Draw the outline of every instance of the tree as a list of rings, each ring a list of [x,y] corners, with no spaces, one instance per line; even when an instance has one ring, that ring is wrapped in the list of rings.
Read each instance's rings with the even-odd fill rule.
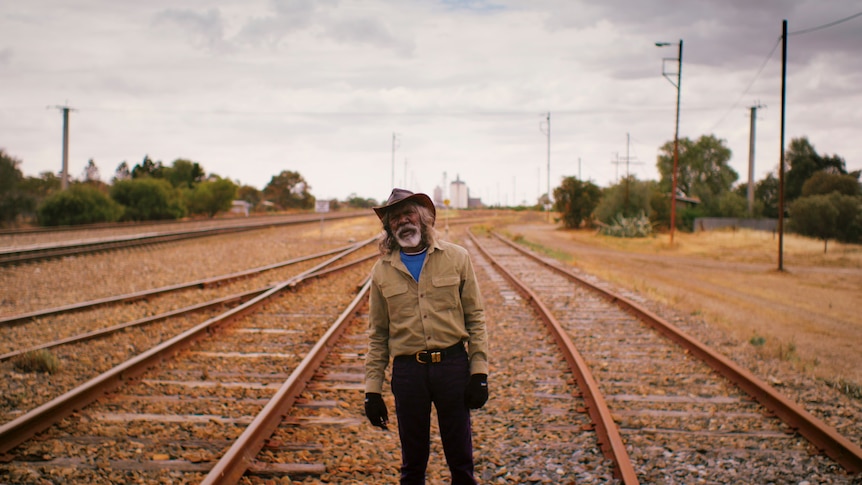
[[[310,209],[314,207],[315,199],[309,192],[310,187],[301,175],[297,172],[285,170],[278,175],[271,178],[271,180],[264,189],[264,197],[284,209],[291,208]]]
[[[565,227],[570,228],[579,228],[583,222],[589,223],[592,214],[599,202],[601,195],[601,189],[590,181],[584,182],[574,177],[564,177],[560,186],[554,189],[554,209],[560,213]]]
[[[695,143],[687,138],[679,139],[679,150],[677,184],[678,190],[688,196],[700,199],[698,211],[707,216],[720,214],[719,203],[720,196],[731,188],[739,175],[728,164],[732,154],[731,150],[725,146],[725,140],[719,139],[712,135],[703,135]],[[669,141],[662,146],[658,158],[657,167],[661,176],[660,185],[661,190],[669,194],[672,186],[673,156],[673,142]]]
[[[147,154],[140,164],[134,166],[131,172],[131,177],[135,179],[147,177],[158,178],[163,178],[164,168],[161,161],[153,162]]]
[[[846,195],[854,196],[860,194],[860,189],[858,177],[850,174],[840,174],[830,173],[826,171],[820,171],[815,173],[803,184],[801,195],[806,196],[828,194],[833,192],[837,192]]]
[[[641,181],[633,176],[628,176],[618,183],[603,190],[601,198],[594,212],[595,218],[607,224],[611,224],[618,216],[627,217],[632,217],[643,214],[652,219],[657,215],[651,204],[653,194],[658,192],[658,187],[656,181]]]
[[[792,139],[790,144],[785,154],[785,162],[788,167],[785,178],[785,200],[789,202],[801,196],[804,183],[816,173],[820,171],[825,171],[835,174],[847,174],[844,160],[837,156],[822,156],[818,154],[806,137]]]
[[[838,208],[834,206],[827,195],[817,195],[808,197],[803,197],[792,202],[789,208],[791,219],[791,226],[801,234],[822,239],[824,243],[824,253],[826,253],[828,240],[836,237],[839,214]]]
[[[345,202],[348,207],[357,208],[371,208],[378,205],[377,200],[370,198],[364,198],[360,197],[355,193],[351,193],[347,198]]]
[[[126,161],[122,161],[118,166],[115,171],[114,177],[112,181],[113,182],[131,179],[131,174],[130,170]]]
[[[778,218],[779,212],[779,194],[780,186],[778,178],[774,174],[770,173],[767,177],[760,181],[755,186],[755,200],[761,202],[763,206],[762,213],[764,217],[771,218]]]
[[[168,180],[174,187],[183,188],[192,188],[197,184],[204,180],[205,173],[202,167],[196,162],[184,159],[177,159],[173,162],[171,167],[164,167],[162,170],[162,176]]]
[[[263,199],[263,195],[261,191],[254,186],[246,185],[242,185],[238,187],[236,197],[239,200],[243,200],[251,204],[252,207],[256,207]]]
[[[186,189],[186,204],[190,213],[195,214],[205,214],[212,219],[218,212],[230,210],[238,187],[231,180],[216,178],[218,179],[205,181],[198,184],[193,189]]]
[[[146,177],[130,180],[118,181],[112,186],[110,194],[113,199],[124,206],[125,210],[123,220],[143,221],[148,220],[175,219],[183,217],[186,211],[182,203],[179,192],[166,180]]]
[[[83,183],[72,184],[68,190],[56,192],[44,200],[38,209],[37,219],[40,225],[46,226],[73,225],[103,222],[112,222],[118,220],[124,212],[122,206],[112,200],[105,194],[97,188],[89,184]]]
[[[82,180],[85,182],[100,182],[100,172],[93,159],[91,157],[86,165],[82,174]]]
[[[35,198],[27,193],[23,188],[23,184],[24,179],[23,174],[19,168],[20,160],[14,158],[7,154],[4,150],[0,149],[0,226],[17,221],[19,217],[28,212],[33,210],[35,206]]]

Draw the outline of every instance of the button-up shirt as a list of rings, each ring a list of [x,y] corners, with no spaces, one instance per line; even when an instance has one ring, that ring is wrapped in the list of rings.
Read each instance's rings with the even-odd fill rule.
[[[466,340],[471,374],[488,373],[488,347],[483,303],[473,267],[467,251],[463,247],[440,240],[429,248],[418,282],[415,280],[401,260],[399,251],[383,255],[372,270],[369,315],[369,348],[366,357],[366,392],[382,392],[385,370],[388,365],[390,356],[412,355],[423,350],[444,349]]]

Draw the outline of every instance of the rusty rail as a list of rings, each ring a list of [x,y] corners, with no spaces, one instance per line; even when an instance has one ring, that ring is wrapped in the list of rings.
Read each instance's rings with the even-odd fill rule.
[[[819,450],[834,460],[851,473],[862,473],[862,448],[840,434],[833,428],[784,396],[750,372],[724,356],[716,352],[675,326],[635,302],[597,286],[569,271],[546,261],[499,234],[493,233],[498,239],[549,268],[586,287],[599,293],[635,315],[645,323],[701,360],[729,380],[803,436]]]
[[[472,232],[468,232],[470,238],[488,260],[517,290],[537,311],[558,344],[577,380],[587,406],[587,410],[594,424],[600,446],[605,456],[614,461],[614,475],[625,484],[639,484],[636,472],[605,400],[587,364],[564,329],[537,295],[495,259],[479,242]]]
[[[323,269],[347,255],[359,249],[361,245],[356,245],[292,278],[274,285],[265,292],[164,342],[109,370],[64,394],[0,426],[0,454],[3,454],[77,410],[94,401],[104,394],[122,385],[122,383],[139,375],[197,341],[217,331],[223,326],[237,318],[251,312],[270,297],[312,276],[326,273]],[[366,261],[368,257],[351,262],[357,264]]]
[[[284,416],[296,401],[347,327],[351,317],[367,294],[370,287],[370,277],[366,279],[357,296],[309,352],[263,409],[223,456],[213,467],[201,483],[205,485],[222,484],[235,484],[254,463],[256,455],[263,447],[265,443],[282,421]]]

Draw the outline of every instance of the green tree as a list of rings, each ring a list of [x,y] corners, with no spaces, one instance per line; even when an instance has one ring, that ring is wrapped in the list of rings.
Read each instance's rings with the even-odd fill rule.
[[[801,197],[792,202],[789,207],[790,216],[790,227],[801,234],[819,238],[824,240],[824,252],[827,252],[827,243],[829,239],[836,239],[843,242],[854,243],[862,242],[862,196],[851,196],[834,191],[828,194],[823,194]]]
[[[0,226],[16,222],[19,217],[35,209],[36,199],[32,195],[27,193],[24,186],[24,177],[19,167],[21,161],[7,154],[4,150],[0,149]]]
[[[853,196],[860,194],[860,187],[858,177],[850,174],[842,174],[830,173],[826,171],[820,171],[815,173],[803,184],[801,195],[804,196],[827,194],[835,192],[846,195]]]
[[[174,187],[183,188],[192,188],[197,184],[203,181],[205,176],[203,168],[196,162],[184,159],[176,159],[170,167],[163,167],[162,172],[162,176],[170,182]]]
[[[291,208],[310,209],[314,207],[315,201],[314,197],[309,193],[310,187],[301,175],[297,172],[285,170],[278,175],[271,178],[271,180],[264,189],[264,195],[266,199],[285,209]]]
[[[242,185],[238,187],[236,197],[239,200],[243,200],[250,203],[253,207],[257,207],[259,203],[263,200],[263,195],[261,191],[254,186],[246,185]]]
[[[601,195],[601,189],[590,181],[585,182],[571,176],[564,177],[560,186],[554,189],[554,209],[560,213],[565,227],[570,228],[579,228],[583,222],[589,224],[593,212],[599,202]]]
[[[186,205],[190,213],[195,214],[205,214],[212,219],[218,212],[230,210],[237,191],[237,185],[228,179],[223,179],[217,178],[214,180],[208,180],[197,184],[194,188],[186,189],[186,196],[185,194]]]
[[[657,214],[651,202],[655,193],[659,193],[658,186],[655,181],[641,181],[632,175],[623,179],[618,183],[603,190],[601,198],[594,212],[594,216],[603,223],[610,224],[620,216],[630,218],[643,214],[652,220]]]
[[[68,190],[59,191],[46,198],[39,206],[37,213],[38,224],[45,226],[73,225],[103,222],[112,222],[118,220],[123,215],[123,207],[111,199],[94,185],[83,183],[77,183],[70,186]]]
[[[125,210],[123,220],[143,221],[148,220],[177,219],[185,216],[186,210],[182,203],[180,194],[167,180],[146,177],[130,180],[118,181],[111,187],[110,194],[114,200],[124,206]]]
[[[719,196],[718,205],[720,217],[737,218],[744,218],[748,217],[748,205],[747,198],[733,191],[728,191]]]
[[[377,201],[372,198],[364,198],[360,197],[355,193],[351,193],[347,198],[345,202],[348,207],[357,208],[371,208],[378,205]]]
[[[822,171],[835,174],[846,174],[845,164],[843,159],[837,156],[822,156],[818,154],[806,137],[792,139],[785,155],[785,162],[789,168],[785,171],[785,201],[790,202],[803,195],[802,190],[806,181],[816,173]]]
[[[778,178],[774,174],[770,173],[763,179],[755,184],[755,201],[762,203],[762,216],[769,218],[778,218],[779,212],[779,194],[780,186]]]
[[[164,172],[164,168],[161,161],[154,162],[147,154],[145,156],[141,163],[134,166],[131,172],[131,178],[135,179],[147,177],[156,178],[163,178]]]
[[[113,182],[132,179],[131,174],[127,161],[122,161],[115,170],[115,174],[112,180]]]
[[[677,187],[683,194],[700,199],[700,204],[697,211],[706,216],[720,215],[719,200],[724,192],[729,191],[739,176],[728,164],[733,152],[725,146],[725,140],[719,139],[712,135],[703,135],[695,143],[687,138],[679,139],[679,149]],[[673,141],[664,144],[660,149],[657,165],[661,178],[659,184],[663,192],[670,193],[672,183],[673,161]]]

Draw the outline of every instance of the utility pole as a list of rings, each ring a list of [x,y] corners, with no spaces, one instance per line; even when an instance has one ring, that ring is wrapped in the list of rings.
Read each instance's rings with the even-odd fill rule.
[[[753,217],[754,208],[754,172],[755,158],[756,120],[757,108],[765,107],[758,102],[757,104],[750,107],[750,133],[749,156],[748,179],[747,195],[748,205],[748,213],[749,217]]]
[[[67,106],[56,106],[54,107],[63,111],[63,142],[62,159],[61,182],[61,189],[66,190],[69,184],[68,165],[69,139],[69,112],[73,110],[73,109]]]
[[[548,213],[548,222],[552,221],[551,220],[551,203],[550,180],[550,143],[551,134],[550,117],[551,113],[549,111],[546,116],[546,127],[547,131],[542,127],[542,123],[540,123],[540,131],[547,134],[547,200],[546,209]]]
[[[784,193],[785,163],[785,118],[786,96],[787,38],[787,21],[785,18],[782,25],[782,71],[781,94],[780,154],[779,169],[779,205],[778,224],[779,240],[778,271],[783,271],[783,242],[784,220]]]

